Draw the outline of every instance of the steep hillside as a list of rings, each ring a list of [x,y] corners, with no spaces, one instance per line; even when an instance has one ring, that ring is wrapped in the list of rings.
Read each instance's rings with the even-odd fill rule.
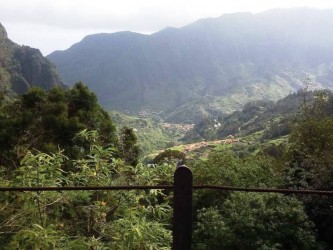
[[[177,141],[186,134],[185,133],[193,128],[193,125],[185,124],[175,124],[163,123],[158,116],[146,116],[137,117],[123,114],[119,112],[111,112],[110,114],[112,120],[118,128],[118,132],[124,126],[128,127],[133,128],[138,140],[138,142],[141,152],[141,156],[145,156],[149,153],[161,150],[180,143]]]
[[[27,46],[20,46],[8,39],[6,29],[0,24],[0,92],[4,92],[5,94],[9,94],[13,92],[18,93],[22,93],[28,90],[29,87],[33,86],[37,86],[45,89],[49,89],[55,86],[64,86],[58,75],[54,66],[48,59],[44,58],[38,49],[34,49]]]
[[[301,110],[304,109],[304,102],[307,101],[309,106],[310,105],[321,96],[324,95],[326,100],[325,107],[327,109],[327,113],[333,114],[333,96],[332,92],[327,90],[313,91],[306,91],[302,89],[297,92],[291,94],[276,102],[260,100],[246,103],[241,110],[232,113],[227,115],[223,115],[213,118],[208,118],[203,120],[195,125],[193,130],[187,132],[185,136],[181,140],[185,142],[193,142],[205,140],[218,140],[230,137],[240,137],[256,135],[261,141],[272,140],[289,134],[291,124],[297,120]]]
[[[333,10],[299,9],[278,9],[257,14],[243,13],[229,14],[216,18],[203,19],[181,28],[168,28],[151,35],[145,35],[129,32],[121,32],[109,34],[97,34],[88,36],[67,50],[53,52],[48,57],[58,68],[63,79],[70,84],[82,79],[98,96],[102,104],[109,109],[129,110],[134,112],[146,109],[154,111],[163,111],[167,118],[173,121],[179,120],[170,113],[182,113],[186,104],[204,103],[209,99],[209,105],[205,105],[205,110],[229,112],[239,108],[248,101],[262,99],[277,100],[298,88],[306,73],[313,77],[314,87],[333,88]],[[197,118],[190,117],[191,122]]]

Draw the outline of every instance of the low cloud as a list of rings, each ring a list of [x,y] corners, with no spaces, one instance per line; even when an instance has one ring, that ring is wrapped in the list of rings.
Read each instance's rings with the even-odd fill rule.
[[[126,30],[142,33],[151,33],[162,29],[167,26],[176,27],[180,27],[192,22],[200,18],[221,16],[223,13],[240,12],[244,11],[259,12],[270,8],[283,7],[308,6],[312,7],[316,6],[320,8],[333,8],[333,1],[316,0],[296,0],[264,1],[236,0],[232,1],[210,0],[117,0],[24,0],[0,0],[0,22],[4,24],[8,32],[10,38],[21,44],[36,45],[46,54],[56,49],[63,49],[69,47],[72,43],[77,42],[85,35],[102,32],[112,32]]]

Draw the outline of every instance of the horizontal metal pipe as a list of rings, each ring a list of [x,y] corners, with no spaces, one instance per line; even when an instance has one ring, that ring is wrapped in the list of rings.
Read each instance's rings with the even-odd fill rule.
[[[73,186],[51,187],[0,187],[0,192],[10,191],[12,192],[16,191],[17,192],[42,191],[66,191],[99,190],[149,190],[156,189],[173,190],[173,185],[142,186],[140,185],[129,185],[125,186]],[[318,195],[333,196],[333,191],[319,190],[306,190],[284,189],[262,188],[256,188],[236,187],[228,186],[206,185],[193,185],[194,190],[202,189],[206,189],[226,191],[256,192],[261,193],[263,192],[268,193],[278,193],[291,194],[314,195]]]
[[[30,191],[71,191],[96,190],[141,190],[162,189],[168,189],[173,190],[173,186],[171,185],[155,186],[134,186],[128,185],[130,186],[73,186],[51,187],[0,187],[0,192],[7,191],[17,191],[21,192]]]
[[[254,188],[238,187],[226,186],[206,185],[195,185],[194,184],[193,189],[210,189],[214,190],[231,191],[253,192],[266,193],[276,193],[291,194],[316,195],[320,195],[333,196],[333,191],[319,190],[289,189],[284,189],[264,188]]]

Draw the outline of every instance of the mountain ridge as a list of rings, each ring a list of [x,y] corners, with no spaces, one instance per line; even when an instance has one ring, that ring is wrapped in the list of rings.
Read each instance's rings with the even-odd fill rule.
[[[146,109],[158,112],[170,112],[187,103],[196,102],[207,96],[216,103],[213,108],[225,112],[224,107],[221,107],[222,99],[249,88],[245,96],[254,96],[258,99],[269,99],[276,100],[298,89],[302,84],[302,80],[307,73],[314,77],[314,85],[323,88],[333,88],[333,24],[333,10],[297,9],[273,10],[255,14],[247,13],[227,14],[217,18],[202,19],[180,28],[167,28],[153,34],[147,35],[130,32],[90,35],[67,50],[54,52],[47,56],[57,67],[64,80],[70,84],[82,79],[98,96],[102,105],[109,109],[135,112]],[[262,94],[255,91],[255,86],[263,86]],[[247,100],[239,100],[244,104]]]
[[[30,87],[35,86],[45,89],[49,89],[56,86],[62,87],[66,86],[64,84],[58,75],[55,67],[49,60],[42,56],[41,52],[37,49],[31,48],[28,46],[20,46],[9,39],[6,30],[0,22],[0,91],[7,95],[11,95],[16,93],[20,94],[26,92]]]

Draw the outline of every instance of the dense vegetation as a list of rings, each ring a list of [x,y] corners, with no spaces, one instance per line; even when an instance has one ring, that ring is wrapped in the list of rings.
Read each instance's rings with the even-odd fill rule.
[[[199,184],[222,184],[234,186],[261,187],[275,187],[332,190],[333,170],[332,162],[333,148],[333,94],[326,91],[314,92],[300,91],[277,103],[257,102],[246,105],[242,111],[220,119],[221,124],[215,131],[215,137],[230,120],[237,121],[236,117],[242,121],[236,125],[241,127],[235,134],[241,138],[240,142],[228,147],[224,147],[222,151],[217,147],[212,150],[207,159],[201,160],[196,159],[192,162],[195,180]],[[202,191],[196,193],[196,224],[194,234],[194,245],[196,249],[219,249],[221,246],[226,249],[332,249],[332,241],[331,236],[333,221],[332,199],[327,197],[309,196],[292,196],[233,193],[229,192],[218,192]],[[255,151],[251,150],[251,145],[239,152],[238,147],[247,141],[251,137],[255,137],[259,142]],[[269,133],[274,123],[288,125],[283,133]],[[278,138],[289,133],[288,139],[267,146],[264,141]],[[211,121],[210,128],[218,122]],[[296,234],[302,238],[297,239]],[[270,107],[269,113],[266,107]]]
[[[134,191],[119,191],[113,192],[97,191],[93,192],[85,191],[18,193],[0,193],[1,208],[0,214],[0,239],[2,248],[9,249],[165,249],[170,245],[171,237],[170,226],[166,226],[170,221],[170,208],[168,196],[159,190],[154,192]],[[78,135],[80,139],[93,143],[83,156],[73,161],[73,168],[69,171],[63,171],[64,164],[66,157],[59,152],[52,154],[39,153],[35,154],[28,152],[12,175],[12,179],[1,178],[1,185],[18,186],[61,186],[65,185],[78,186],[119,185],[155,185],[162,181],[170,183],[173,170],[171,166],[164,165],[157,168],[148,168],[142,165],[131,167],[115,157],[115,147],[105,147],[95,142],[102,141],[96,132],[83,132]]]
[[[6,167],[9,171],[16,168],[28,150],[45,152],[46,153],[57,153],[59,149],[64,150],[64,154],[70,159],[77,159],[86,153],[85,151],[89,149],[90,144],[74,136],[82,130],[97,130],[100,136],[101,145],[105,146],[111,144],[116,145],[118,144],[115,128],[107,113],[103,110],[97,102],[96,96],[91,92],[81,83],[77,83],[73,88],[66,90],[59,88],[55,88],[47,92],[37,88],[33,88],[19,97],[8,102],[3,101],[0,105],[0,164]]]
[[[212,118],[203,119],[195,125],[194,129],[188,132],[182,139],[183,142],[189,142],[201,140],[213,140],[227,137],[231,135],[237,137],[243,137],[257,133],[260,133],[259,141],[272,140],[289,134],[291,125],[299,119],[301,108],[305,101],[308,102],[313,102],[318,94],[326,94],[330,103],[332,99],[332,93],[329,91],[307,91],[301,88],[300,90],[281,99],[276,102],[270,101],[254,101],[246,103],[241,110],[225,115],[216,116]]]
[[[185,163],[193,170],[194,184],[204,184],[270,188],[333,190],[333,94],[329,91],[316,91],[300,90],[278,101],[272,102],[301,86],[300,76],[306,71],[313,80],[311,87],[332,87],[333,63],[332,16],[332,10],[295,9],[291,10],[275,10],[253,15],[248,13],[232,14],[210,19],[204,19],[178,29],[169,28],[151,35],[124,32],[88,36],[66,51],[53,53],[48,57],[57,64],[64,79],[70,83],[82,79],[100,96],[102,105],[110,109],[121,109],[126,115],[116,112],[109,114],[98,103],[97,96],[80,82],[65,90],[55,68],[38,50],[16,44],[8,39],[6,31],[0,24],[0,187],[11,187],[142,185],[172,185],[175,166]],[[0,192],[0,249],[81,249],[170,249],[172,224],[172,192],[163,190],[125,191]],[[333,249],[333,202],[332,197],[232,192],[228,191],[196,190],[194,194],[193,249]],[[210,147],[201,147],[189,153],[178,141],[207,143]],[[139,118],[128,115],[141,110]],[[224,144],[213,141],[227,138]],[[307,32],[299,28],[301,24],[307,27]],[[158,150],[143,160],[142,156]],[[160,150],[175,145],[164,151]]]
[[[144,156],[157,150],[162,150],[171,146],[175,144],[184,134],[184,132],[174,128],[168,129],[165,128],[162,123],[162,119],[156,114],[151,114],[147,117],[138,117],[118,112],[110,112],[111,118],[114,123],[118,128],[127,127],[132,128],[137,137],[141,156]]]
[[[184,154],[170,150],[160,153],[155,159],[155,164],[145,165],[138,160],[138,147],[134,131],[125,125],[117,134],[110,118],[97,103],[96,96],[81,83],[68,90],[55,89],[45,92],[39,89],[33,89],[12,102],[1,102],[0,146],[1,160],[1,186],[67,186],[144,185],[172,184],[175,160],[184,160]],[[0,244],[5,249],[171,249],[172,211],[172,193],[161,190],[150,191],[120,191],[9,192],[0,192]],[[259,194],[203,190],[194,192],[194,214],[193,249],[331,249],[333,245],[331,234],[333,227],[333,204],[331,198],[316,196],[300,196],[273,194]],[[187,164],[193,171],[195,184],[211,184],[252,187],[322,189],[333,190],[333,96],[326,91],[311,93],[305,91],[290,96],[290,103],[299,103],[301,108],[288,130],[289,138],[281,149],[279,157],[261,148],[249,154],[239,154],[225,148],[213,151],[204,159],[189,160]],[[258,115],[256,105],[248,104],[244,115],[254,118]],[[259,121],[276,120],[274,115],[268,119]]]

